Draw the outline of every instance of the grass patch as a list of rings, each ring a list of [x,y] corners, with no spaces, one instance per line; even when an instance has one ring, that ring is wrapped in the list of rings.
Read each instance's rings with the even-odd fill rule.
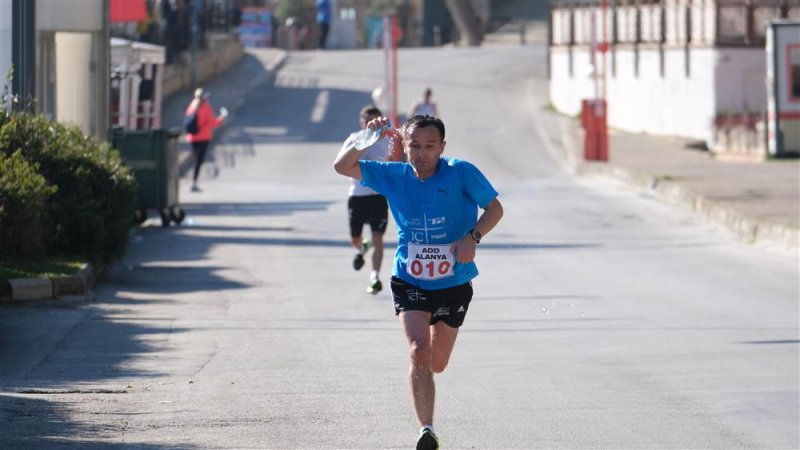
[[[571,115],[569,114],[563,113],[557,109],[551,102],[541,105],[541,109],[545,111],[566,117],[574,119],[579,119],[581,114],[579,112],[575,114]]]
[[[13,260],[6,257],[0,257],[0,282],[16,278],[41,278],[74,275],[81,267],[84,261],[74,259],[74,257],[51,256],[43,258],[39,260]]]

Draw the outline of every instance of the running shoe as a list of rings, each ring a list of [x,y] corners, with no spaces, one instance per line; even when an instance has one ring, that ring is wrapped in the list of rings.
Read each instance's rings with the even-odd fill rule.
[[[421,431],[416,446],[416,450],[439,450],[439,444],[438,439],[431,429],[425,426]]]
[[[358,271],[359,270],[364,266],[365,262],[365,261],[362,254],[356,254],[353,260],[353,266],[354,270]]]
[[[363,257],[366,253],[372,246],[371,242],[368,240],[364,240],[362,244],[362,250],[360,254],[356,254],[353,260],[353,267],[356,271],[360,270],[363,266],[365,262],[364,257]]]
[[[371,283],[367,288],[367,293],[375,295],[381,291],[382,289],[382,284],[379,280],[375,280],[371,282]]]

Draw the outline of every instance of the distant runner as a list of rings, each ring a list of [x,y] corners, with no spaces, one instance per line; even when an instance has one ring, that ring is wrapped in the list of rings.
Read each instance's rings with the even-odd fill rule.
[[[372,265],[372,270],[370,274],[370,283],[367,288],[367,293],[376,294],[382,290],[382,284],[380,280],[380,272],[383,256],[383,236],[387,227],[388,215],[388,208],[386,198],[370,188],[362,185],[359,179],[351,179],[348,202],[348,213],[351,242],[357,252],[353,260],[353,266],[354,270],[360,270],[365,263],[364,257],[369,248],[373,249],[371,261]],[[391,153],[390,139],[384,137],[362,151],[359,157],[366,160],[389,161]],[[368,122],[381,116],[381,111],[373,105],[366,105],[359,114],[359,123],[362,129],[366,127]],[[352,146],[353,140],[358,136],[357,132],[351,133],[344,143],[342,148],[346,149]],[[363,227],[368,222],[371,230],[371,240],[364,240],[362,236]]]
[[[398,230],[398,245],[394,259],[391,282],[395,310],[408,341],[411,358],[409,378],[410,391],[420,429],[416,446],[418,450],[438,449],[439,443],[433,428],[435,389],[433,374],[443,372],[447,366],[460,327],[464,321],[473,293],[471,280],[479,274],[474,261],[477,246],[502,218],[503,210],[496,191],[482,173],[469,162],[441,157],[445,147],[445,127],[440,119],[430,116],[413,116],[400,129],[406,162],[385,162],[360,160],[362,152],[354,147],[343,148],[333,164],[338,173],[358,180],[386,197]],[[374,130],[386,127],[388,119],[381,117],[368,122],[368,127]]]
[[[409,119],[417,115],[427,115],[435,117],[439,117],[439,115],[436,103],[432,99],[432,91],[430,88],[426,88],[423,94],[423,97],[413,102],[409,110],[408,117]]]
[[[210,146],[215,128],[219,127],[228,115],[227,108],[220,108],[220,115],[215,117],[213,111],[209,98],[209,93],[202,88],[197,88],[194,92],[193,99],[186,109],[184,115],[184,122],[194,122],[195,129],[191,131],[187,131],[187,141],[191,144],[194,157],[194,167],[191,188],[191,192],[200,192],[198,181],[200,170]]]

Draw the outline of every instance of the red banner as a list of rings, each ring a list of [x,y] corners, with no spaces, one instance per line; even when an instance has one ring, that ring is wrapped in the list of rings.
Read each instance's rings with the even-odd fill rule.
[[[112,23],[121,22],[136,22],[148,19],[147,18],[147,11],[146,0],[111,0],[110,5],[110,20]]]

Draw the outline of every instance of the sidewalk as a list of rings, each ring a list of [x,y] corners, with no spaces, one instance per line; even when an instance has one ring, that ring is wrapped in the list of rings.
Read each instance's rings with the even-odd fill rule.
[[[203,87],[212,94],[211,100],[215,110],[223,106],[228,108],[232,117],[244,103],[247,95],[264,83],[272,81],[276,71],[285,60],[286,52],[280,49],[267,48],[263,49],[247,49],[242,59],[220,75],[205,83]],[[75,275],[65,277],[18,279],[12,280],[6,285],[0,285],[0,301],[38,300],[42,299],[84,295],[91,289],[97,276],[97,268],[88,264]],[[183,124],[183,115],[186,107],[192,99],[193,92],[186,90],[173,94],[165,99],[162,106],[162,128],[167,129],[176,128],[181,129]],[[192,167],[193,160],[190,146],[182,135],[179,145],[179,170],[182,175]],[[225,128],[224,123],[217,135]]]
[[[210,101],[217,115],[220,107],[226,107],[230,113],[229,119],[233,117],[244,103],[247,96],[255,89],[264,83],[272,81],[276,72],[286,59],[286,53],[283,49],[269,48],[245,49],[245,55],[235,64],[220,75],[204,83],[202,87],[211,94]],[[173,94],[165,99],[162,106],[162,125],[164,129],[177,128],[182,129],[184,112],[193,97],[193,93],[190,89]],[[179,169],[181,174],[186,173],[191,167],[193,163],[191,148],[183,135],[179,144]],[[216,130],[216,136],[221,134],[229,120]]]
[[[584,134],[577,119],[554,114],[558,122],[563,160],[569,169],[580,175],[602,175],[614,177],[667,201],[684,205],[703,217],[730,229],[746,242],[767,242],[795,250],[800,249],[800,159],[782,159],[757,162],[727,161],[716,159],[712,153],[690,147],[696,141],[686,138],[657,136],[609,130],[609,162],[583,161],[583,144]]]
[[[580,175],[598,175],[614,177],[669,202],[684,205],[710,221],[729,228],[746,242],[768,243],[800,251],[800,159],[783,159],[758,162],[717,160],[711,152],[691,148],[697,141],[686,138],[658,136],[609,130],[609,162],[587,162],[583,160],[583,133],[578,120],[556,113],[546,113],[558,126],[550,127],[535,123],[540,135],[547,138],[545,144],[550,152],[566,166],[567,170]],[[485,36],[484,46],[520,45],[520,23],[510,23]],[[525,22],[526,44],[546,44],[547,28],[542,22]],[[549,142],[561,142],[550,146]]]

